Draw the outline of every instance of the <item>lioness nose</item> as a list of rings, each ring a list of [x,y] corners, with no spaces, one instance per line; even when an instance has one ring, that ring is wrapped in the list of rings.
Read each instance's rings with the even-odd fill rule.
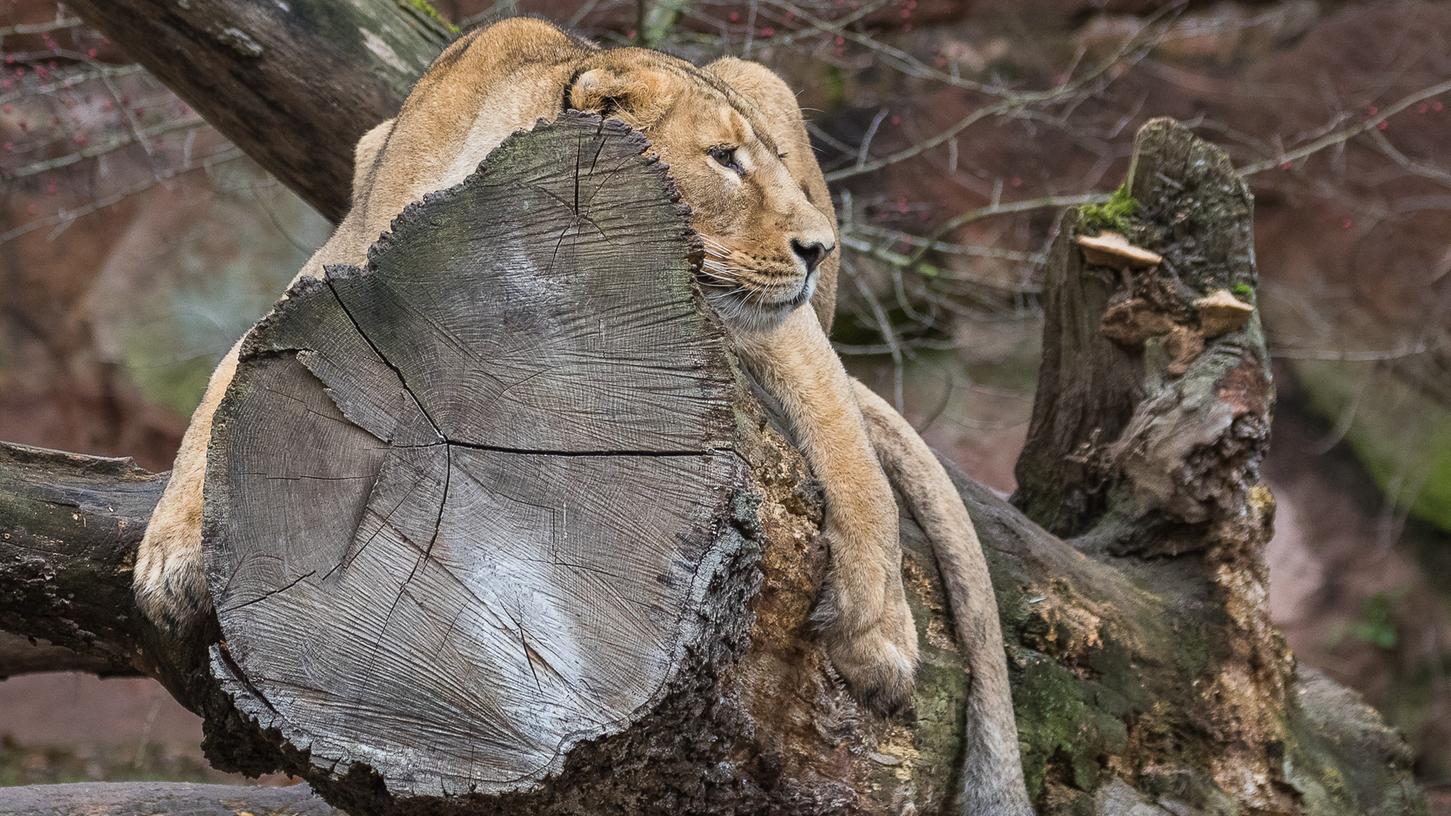
[[[813,241],[805,243],[792,239],[791,244],[792,250],[803,262],[808,273],[815,270],[818,265],[828,256],[834,247],[834,245]]]

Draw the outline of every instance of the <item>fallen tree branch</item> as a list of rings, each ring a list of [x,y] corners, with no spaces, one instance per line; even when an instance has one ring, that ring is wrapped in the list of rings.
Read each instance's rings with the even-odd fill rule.
[[[61,671],[90,673],[104,676],[127,675],[136,674],[134,668],[128,665],[118,666],[112,660],[100,655],[86,655],[47,642],[0,631],[0,680],[13,676],[31,673]]]
[[[136,549],[166,477],[145,472],[128,459],[100,458],[0,442],[0,590],[0,629],[21,636],[8,638],[10,662],[0,665],[0,676],[40,669],[57,670],[87,665],[106,674],[135,672],[134,664],[150,635],[135,605],[128,580]],[[18,645],[40,640],[50,646],[27,651]]]

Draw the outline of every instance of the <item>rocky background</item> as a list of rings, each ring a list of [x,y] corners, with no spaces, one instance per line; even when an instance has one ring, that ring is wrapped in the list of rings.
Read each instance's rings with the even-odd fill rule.
[[[1150,116],[1174,115],[1228,149],[1256,191],[1261,310],[1275,357],[1280,396],[1267,472],[1279,502],[1269,604],[1300,660],[1362,691],[1409,737],[1425,784],[1451,814],[1451,306],[1451,3],[1143,2],[1136,0],[758,0],[749,4],[679,0],[491,3],[437,2],[436,12],[464,27],[508,12],[540,13],[606,42],[645,42],[703,60],[727,52],[768,62],[798,88],[844,224],[843,316],[834,339],[851,364],[977,479],[1006,494],[1026,429],[1038,355],[1040,260],[1061,205],[1105,198],[1124,171],[1133,130]],[[270,303],[330,227],[123,55],[52,0],[0,0],[0,439],[134,457],[147,468],[165,468],[213,363]],[[196,722],[151,681],[64,676],[25,676],[0,683],[0,784],[85,779],[208,778]]]

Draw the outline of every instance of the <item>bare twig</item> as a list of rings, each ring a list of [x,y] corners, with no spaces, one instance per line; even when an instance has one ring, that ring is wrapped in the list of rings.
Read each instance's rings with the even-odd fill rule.
[[[1328,133],[1292,150],[1286,151],[1275,157],[1247,164],[1236,171],[1244,176],[1248,176],[1303,159],[1325,149],[1343,144],[1360,135],[1376,128],[1393,116],[1422,101],[1451,92],[1451,80],[1446,80],[1408,95],[1378,111],[1375,115],[1369,116],[1355,125]]]

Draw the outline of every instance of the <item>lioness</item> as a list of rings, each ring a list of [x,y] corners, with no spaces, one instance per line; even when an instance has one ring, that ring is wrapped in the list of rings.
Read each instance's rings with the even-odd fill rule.
[[[516,17],[472,32],[451,45],[419,80],[396,117],[367,132],[356,146],[353,209],[297,276],[321,276],[325,264],[364,264],[368,248],[407,204],[463,180],[506,136],[571,108],[616,117],[643,132],[670,169],[706,248],[699,281],[708,302],[720,314],[748,371],[778,406],[824,490],[831,565],[826,595],[819,603],[824,645],[835,667],[860,699],[882,709],[896,708],[909,696],[918,654],[916,632],[902,585],[896,508],[887,472],[895,478],[933,542],[949,588],[959,640],[974,669],[961,812],[983,816],[1031,814],[1024,788],[998,619],[987,570],[968,516],[946,472],[908,424],[872,392],[849,378],[826,338],[835,304],[837,231],[834,210],[792,92],[762,65],[726,57],[701,69],[674,57],[640,48],[603,50],[540,20]],[[220,363],[184,437],[172,477],[144,535],[134,575],[140,608],[157,624],[181,635],[208,618],[210,607],[201,561],[202,490],[212,417],[236,369],[236,347]]]

